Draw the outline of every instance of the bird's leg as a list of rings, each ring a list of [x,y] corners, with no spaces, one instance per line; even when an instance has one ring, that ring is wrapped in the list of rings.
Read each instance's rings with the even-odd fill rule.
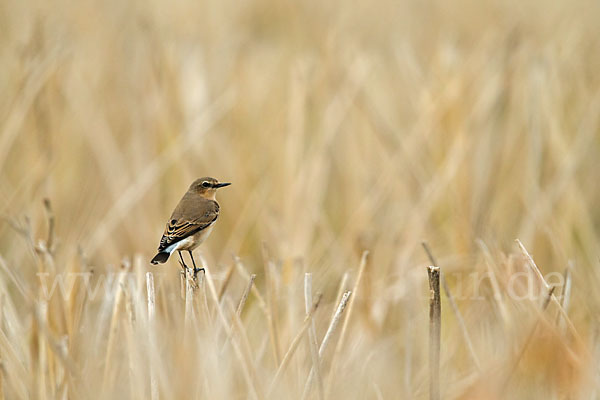
[[[190,251],[188,250],[190,256],[192,260],[194,268],[194,278],[196,277],[198,272],[203,271],[201,272],[205,272],[204,268],[197,268],[195,264],[195,261],[193,257],[192,251]]]
[[[178,252],[180,259],[180,264],[182,268],[183,271],[182,272],[184,276],[185,279],[187,275],[187,269],[188,269],[182,256],[181,251],[178,250]]]

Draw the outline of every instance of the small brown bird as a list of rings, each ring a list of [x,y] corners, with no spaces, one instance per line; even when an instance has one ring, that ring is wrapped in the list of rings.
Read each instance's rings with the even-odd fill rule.
[[[194,181],[176,207],[170,218],[160,242],[157,255],[151,260],[152,264],[164,263],[174,251],[178,252],[181,261],[185,267],[181,251],[188,251],[194,266],[194,273],[202,269],[197,269],[191,252],[202,243],[210,234],[219,214],[219,205],[216,200],[216,192],[218,188],[230,185],[230,183],[219,183],[217,179],[209,177],[204,177]]]

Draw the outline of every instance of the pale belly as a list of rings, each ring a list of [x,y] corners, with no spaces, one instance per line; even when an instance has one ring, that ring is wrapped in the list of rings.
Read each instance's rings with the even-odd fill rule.
[[[201,231],[174,244],[166,249],[167,252],[171,253],[177,250],[181,250],[192,251],[202,243],[210,234],[214,226],[214,223],[208,227]]]

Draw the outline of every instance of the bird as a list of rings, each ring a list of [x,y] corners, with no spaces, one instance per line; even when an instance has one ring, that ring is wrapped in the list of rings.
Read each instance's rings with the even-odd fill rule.
[[[180,252],[188,251],[194,267],[194,275],[204,268],[197,268],[193,257],[192,251],[200,245],[210,234],[219,215],[220,207],[216,199],[216,190],[232,183],[220,183],[217,179],[210,177],[204,177],[195,180],[189,187],[187,191],[175,208],[168,221],[158,247],[158,252],[150,262],[155,265],[165,263],[173,252],[178,252],[184,271],[187,267]]]

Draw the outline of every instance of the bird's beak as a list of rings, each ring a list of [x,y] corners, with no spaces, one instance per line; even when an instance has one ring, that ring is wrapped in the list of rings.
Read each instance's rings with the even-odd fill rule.
[[[231,185],[231,183],[218,183],[213,186],[215,188],[219,188]]]

